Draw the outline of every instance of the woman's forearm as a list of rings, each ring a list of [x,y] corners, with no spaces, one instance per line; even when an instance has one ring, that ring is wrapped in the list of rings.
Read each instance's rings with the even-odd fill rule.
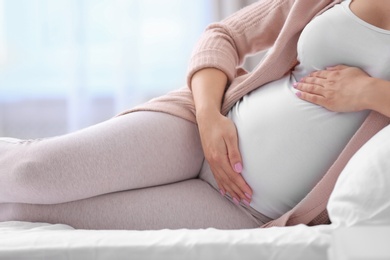
[[[220,113],[222,101],[228,79],[225,73],[217,69],[213,68],[207,68],[199,71],[193,75],[191,82],[191,87],[194,99],[196,111],[197,120],[208,116],[216,113]]]
[[[213,68],[206,68],[195,73],[191,80],[191,87],[194,99],[196,111],[196,116],[202,147],[204,152],[205,158],[209,164],[220,191],[222,195],[229,193],[235,204],[243,203],[249,205],[252,195],[252,191],[240,173],[243,169],[241,156],[238,145],[238,137],[236,128],[233,121],[221,114],[221,106],[228,79],[227,75],[220,70]]]
[[[370,78],[370,79],[365,96],[364,102],[365,102],[367,108],[378,112],[386,116],[390,117],[390,81],[383,80],[375,78]]]

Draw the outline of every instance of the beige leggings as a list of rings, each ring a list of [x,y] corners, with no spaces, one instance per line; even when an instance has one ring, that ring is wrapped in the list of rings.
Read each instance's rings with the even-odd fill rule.
[[[137,230],[154,229],[205,228],[232,229],[255,228],[270,220],[251,209],[241,205],[237,206],[219,193],[213,176],[204,158],[196,125],[188,121],[167,114],[152,112],[137,112],[115,118],[91,127],[66,135],[38,140],[23,140],[0,138],[0,222],[13,220],[34,222],[63,223],[77,228],[88,229],[126,229]]]

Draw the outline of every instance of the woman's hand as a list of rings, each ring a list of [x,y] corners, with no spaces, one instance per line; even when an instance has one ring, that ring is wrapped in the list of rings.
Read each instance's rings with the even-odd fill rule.
[[[229,193],[235,203],[239,204],[240,201],[247,205],[251,202],[252,191],[241,175],[242,167],[242,161],[238,146],[238,140],[237,131],[233,122],[228,118],[222,115],[220,111],[223,97],[228,81],[227,75],[221,70],[214,68],[205,68],[195,73],[191,80],[191,87],[196,109],[196,118],[199,130],[204,153],[222,195]]]
[[[197,119],[201,138],[202,146],[204,151],[205,157],[209,164],[222,195],[225,195],[226,192],[230,194],[235,204],[239,204],[240,201],[248,206],[251,200],[252,192],[251,188],[247,185],[241,174],[242,168],[242,161],[238,145],[238,139],[236,127],[230,119],[218,113],[211,113]]]
[[[329,110],[336,112],[352,112],[366,109],[365,97],[370,84],[370,76],[359,68],[341,65],[318,71],[312,73],[293,86],[300,91],[296,95],[304,100],[324,107]]]

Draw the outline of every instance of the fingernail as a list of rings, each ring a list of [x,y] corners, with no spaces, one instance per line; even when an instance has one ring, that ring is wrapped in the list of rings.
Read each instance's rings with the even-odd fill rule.
[[[248,199],[252,199],[252,196],[250,194],[246,193],[244,193],[245,195]]]
[[[239,201],[235,198],[233,198],[234,205],[235,203],[238,207],[239,204]]]
[[[243,199],[242,202],[244,204],[247,206],[250,206],[250,204],[247,200]]]
[[[221,189],[219,191],[222,196],[225,196],[225,192]]]
[[[294,86],[292,87],[297,88],[298,84],[297,82],[292,85]]]
[[[237,163],[234,165],[234,169],[237,173],[241,173],[242,172],[242,168],[243,168],[241,163]]]
[[[297,92],[296,95],[296,96],[300,98],[302,96],[301,92]]]

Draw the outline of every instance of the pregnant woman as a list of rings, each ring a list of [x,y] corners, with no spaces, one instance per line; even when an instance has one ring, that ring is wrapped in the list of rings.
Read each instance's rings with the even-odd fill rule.
[[[390,1],[338,0],[262,0],[241,10],[224,20],[209,26],[195,48],[189,67],[187,87],[153,100],[105,122],[67,135],[38,140],[22,140],[10,138],[0,138],[0,221],[18,220],[68,224],[76,228],[105,229],[217,228],[224,229],[254,228],[262,226],[328,223],[326,203],[338,175],[347,161],[360,146],[389,122],[390,110],[390,28]],[[240,68],[246,56],[265,50],[267,54],[255,69],[249,73]]]

